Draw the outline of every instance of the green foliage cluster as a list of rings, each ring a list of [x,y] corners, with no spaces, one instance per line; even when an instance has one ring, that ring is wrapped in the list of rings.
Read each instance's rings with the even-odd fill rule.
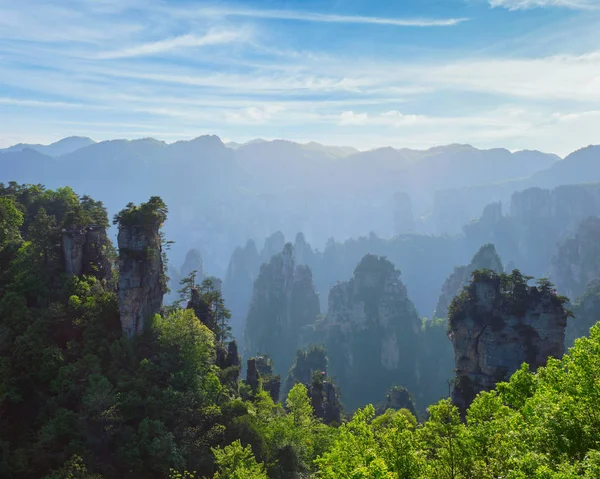
[[[447,398],[430,407],[428,420],[420,424],[407,409],[389,410],[376,417],[373,405],[359,409],[347,423],[329,426],[315,416],[308,388],[300,382],[292,387],[283,406],[259,386],[251,395],[243,382],[236,388],[227,387],[217,363],[218,343],[215,333],[199,320],[193,309],[174,307],[154,318],[144,332],[130,340],[122,335],[116,293],[111,286],[93,277],[74,277],[60,274],[60,262],[56,255],[53,232],[67,220],[68,207],[60,215],[52,198],[31,214],[28,199],[44,190],[36,187],[21,200],[16,196],[2,196],[2,230],[0,282],[0,477],[65,479],[140,478],[299,479],[433,479],[531,479],[600,478],[600,325],[592,327],[589,338],[578,339],[568,355],[530,373],[526,364],[495,391],[480,393],[468,409],[463,423],[457,410]],[[540,283],[541,291],[551,286]]]
[[[231,312],[226,306],[221,292],[215,286],[211,278],[204,279],[200,285],[196,284],[196,276],[197,272],[195,269],[184,278],[180,280],[181,289],[178,291],[180,298],[176,303],[177,307],[187,303],[187,308],[192,309],[201,322],[207,326],[215,335],[218,342],[222,343],[231,338],[231,329],[227,322],[231,317]]]
[[[516,269],[510,274],[494,272],[490,270],[483,269],[472,272],[471,283],[464,287],[460,294],[453,299],[448,312],[449,328],[454,329],[457,323],[473,313],[473,308],[477,308],[478,302],[476,296],[477,287],[484,284],[489,286],[492,293],[491,301],[493,301],[492,310],[505,315],[523,316],[530,308],[532,304],[544,298],[557,308],[562,308],[569,300],[565,297],[557,294],[553,284],[546,278],[539,279],[536,286],[529,286],[528,282],[534,278],[522,275],[520,271]],[[502,329],[503,325],[501,317],[494,317],[491,322],[493,329]]]
[[[137,206],[133,203],[128,203],[125,208],[115,215],[113,219],[113,224],[117,224],[121,226],[135,226],[139,227],[156,226],[162,226],[167,219],[168,209],[163,200],[157,196],[153,196],[148,201]]]
[[[10,182],[6,185],[0,183],[0,195],[5,206],[7,200],[12,201],[23,216],[22,230],[27,231],[42,207],[48,216],[54,217],[57,227],[63,228],[78,227],[92,225],[103,227],[108,227],[109,223],[107,214],[102,202],[96,201],[86,195],[79,197],[70,187],[65,187],[54,190],[48,190],[41,185],[20,185],[15,182]],[[3,208],[0,217],[2,219],[5,215]]]
[[[193,309],[171,308],[153,320],[142,334],[130,340],[122,335],[115,287],[93,277],[66,276],[60,255],[59,228],[65,225],[70,209],[54,199],[66,193],[46,192],[42,187],[12,188],[12,195],[2,196],[2,229],[0,285],[0,477],[23,478],[163,478],[172,473],[176,477],[213,477],[252,478],[297,476],[303,471],[314,471],[313,460],[325,450],[329,430],[309,413],[310,401],[305,389],[294,392],[286,409],[263,392],[247,396],[243,383],[234,388],[217,362],[219,347],[214,333],[196,317]],[[228,357],[235,357],[239,374],[238,350],[229,343]],[[40,207],[34,213],[32,203]],[[39,200],[41,194],[49,201]]]
[[[538,478],[558,479],[585,478],[590,479],[600,477],[600,416],[595,405],[600,398],[600,384],[597,379],[600,368],[600,324],[592,328],[589,338],[578,339],[568,355],[561,360],[550,359],[547,366],[531,374],[526,364],[512,376],[509,382],[498,384],[496,390],[479,394],[467,411],[466,422],[462,422],[457,408],[446,399],[429,408],[429,418],[424,424],[417,424],[413,416],[405,410],[387,412],[375,419],[373,407],[368,406],[358,411],[350,422],[341,426],[332,447],[316,460],[319,471],[316,478],[427,478],[457,479],[478,478],[502,478],[515,479]]]

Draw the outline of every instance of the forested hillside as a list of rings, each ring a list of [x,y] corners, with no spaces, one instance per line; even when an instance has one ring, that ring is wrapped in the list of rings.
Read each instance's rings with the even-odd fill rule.
[[[113,219],[120,232],[117,250],[104,233],[110,222],[102,203],[67,188],[48,190],[43,187],[12,183],[0,187],[0,476],[14,478],[304,478],[575,478],[597,478],[600,474],[600,416],[595,412],[600,398],[600,326],[596,326],[562,358],[551,359],[533,374],[525,364],[506,381],[485,388],[462,415],[448,398],[429,406],[423,414],[415,410],[411,396],[420,392],[395,388],[379,403],[341,412],[344,393],[331,373],[324,348],[299,351],[289,372],[283,394],[279,394],[281,382],[267,357],[254,357],[248,362],[246,380],[240,378],[241,365],[235,339],[229,335],[227,306],[210,279],[201,281],[192,270],[180,284],[180,303],[161,307],[151,296],[131,294],[165,285],[167,239],[160,231],[168,216],[167,205],[157,196],[140,205],[129,204]],[[335,292],[332,322],[340,324],[346,302],[365,301],[369,320],[399,325],[388,312],[397,295],[406,307],[403,321],[415,321],[405,293],[390,262],[372,256],[357,267],[353,280]],[[514,307],[495,309],[493,323],[513,320],[526,291],[529,318],[535,316],[536,302],[557,293],[546,279],[524,291],[528,279],[517,273],[499,278],[502,298]],[[460,311],[471,311],[480,295],[467,286],[450,307],[454,327]],[[383,285],[385,296],[372,303],[368,292]],[[488,273],[473,272],[474,283]],[[277,273],[274,261],[264,275]],[[128,318],[140,318],[132,330]],[[462,353],[454,340],[457,357]],[[139,315],[155,309],[157,314]],[[158,243],[147,243],[157,235]]]

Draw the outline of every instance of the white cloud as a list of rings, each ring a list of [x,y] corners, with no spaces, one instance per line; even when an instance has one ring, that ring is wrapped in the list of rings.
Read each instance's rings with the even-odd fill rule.
[[[367,113],[355,113],[352,111],[343,111],[339,116],[339,125],[358,125],[365,124],[369,119]]]
[[[390,121],[392,125],[396,127],[409,125],[413,125],[419,122],[426,120],[425,116],[417,115],[406,115],[396,110],[392,110],[380,114],[381,118],[387,121]]]
[[[591,9],[599,9],[600,6],[597,0],[489,0],[490,5],[493,7],[503,7],[512,10],[522,10],[540,7],[562,7],[574,9],[582,9],[586,10]]]
[[[0,105],[4,105],[26,107],[59,109],[66,108],[91,109],[108,109],[105,106],[70,102],[50,101],[26,99],[22,99],[5,97],[0,97]]]
[[[226,122],[235,123],[247,124],[264,123],[270,121],[278,113],[285,109],[279,105],[267,105],[260,107],[254,106],[241,109],[237,109],[230,111],[226,111],[224,117]]]
[[[241,32],[237,31],[210,31],[204,35],[200,36],[192,34],[188,34],[154,42],[146,43],[127,48],[100,53],[95,57],[99,59],[113,59],[134,57],[152,55],[182,48],[199,47],[230,43],[240,40],[243,36]]]
[[[204,16],[238,16],[267,19],[290,20],[313,22],[357,24],[364,24],[385,25],[405,27],[433,27],[454,26],[468,20],[467,18],[454,18],[442,19],[420,18],[396,18],[331,14],[308,12],[293,10],[277,10],[255,9],[231,8],[200,8],[194,11],[197,15]]]

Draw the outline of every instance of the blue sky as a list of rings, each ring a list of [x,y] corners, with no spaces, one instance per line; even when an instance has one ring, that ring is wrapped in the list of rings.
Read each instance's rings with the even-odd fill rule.
[[[96,139],[154,137],[168,142],[216,133],[225,140],[244,141],[254,138],[282,138],[353,146],[362,149],[384,146],[421,148],[450,143],[469,143],[481,148],[538,149],[564,155],[580,147],[600,143],[600,0],[282,0],[234,2],[174,0],[0,0],[0,148],[19,142],[51,142],[68,135],[85,135]]]

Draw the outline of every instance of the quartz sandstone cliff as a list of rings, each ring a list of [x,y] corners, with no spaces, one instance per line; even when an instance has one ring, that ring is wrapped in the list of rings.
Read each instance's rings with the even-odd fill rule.
[[[118,293],[122,330],[130,337],[142,331],[147,321],[160,311],[166,289],[166,280],[163,268],[162,245],[160,228],[166,217],[166,207],[160,198],[154,197],[149,202],[136,207],[131,204],[116,217],[115,222],[119,224],[118,241],[119,256],[118,261],[119,270]]]
[[[394,385],[399,384],[416,391],[419,378],[417,355],[419,346],[421,322],[413,303],[409,300],[406,289],[400,279],[400,273],[391,262],[382,257],[367,254],[356,267],[352,280],[337,284],[330,290],[327,318],[317,327],[318,335],[325,340],[330,363],[330,375],[336,379],[345,398],[345,405],[351,409],[370,402],[375,403]]]
[[[455,267],[453,273],[448,277],[443,286],[433,318],[447,318],[449,306],[453,299],[469,281],[473,272],[477,270],[485,269],[500,273],[504,272],[501,260],[493,244],[486,244],[480,248],[473,258],[470,264],[465,266]]]
[[[106,233],[106,228],[102,226],[92,225],[81,227],[72,227],[63,229],[61,242],[65,271],[68,274],[79,276],[84,275],[89,275],[108,280],[111,278],[111,264],[107,255],[110,243]]]
[[[600,219],[596,217],[590,217],[582,222],[573,236],[566,239],[558,245],[557,252],[552,260],[551,277],[559,292],[567,296],[573,301],[585,292],[586,287],[594,280],[600,279]]]
[[[293,247],[288,242],[282,252],[272,257],[268,264],[263,264],[254,285],[253,299],[248,313],[245,330],[245,349],[248,355],[259,353],[268,355],[273,359],[275,370],[281,373],[287,372],[293,359],[294,352],[302,345],[305,329],[313,324],[320,313],[319,298],[312,280],[311,270],[305,265],[296,266],[293,257]]]
[[[507,379],[524,363],[528,363],[532,371],[544,365],[549,357],[560,358],[564,352],[565,330],[568,314],[563,305],[566,299],[556,295],[552,285],[546,281],[541,281],[538,286],[527,286],[527,280],[516,270],[510,275],[498,274],[488,271],[474,271],[472,282],[454,299],[449,312],[449,332],[455,352],[456,370],[456,383],[451,397],[463,413],[479,392],[493,389],[496,383]]]
[[[235,249],[231,258],[223,284],[223,296],[227,305],[231,312],[231,318],[229,322],[232,335],[237,339],[240,346],[243,350],[244,344],[244,332],[247,314],[252,300],[253,289],[253,285],[260,268],[260,257],[254,241],[249,240],[243,249],[239,247]]]

